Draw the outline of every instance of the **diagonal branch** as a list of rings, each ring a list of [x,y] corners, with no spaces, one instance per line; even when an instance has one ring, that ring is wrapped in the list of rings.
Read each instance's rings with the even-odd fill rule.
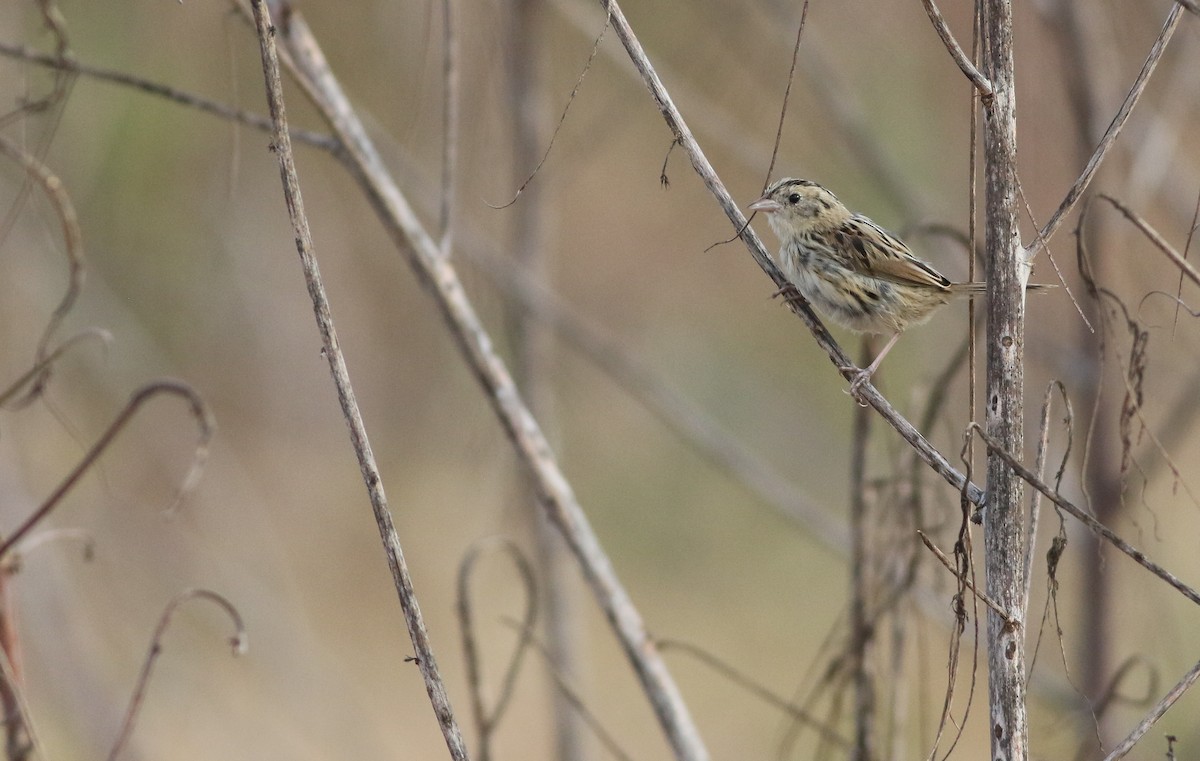
[[[1014,473],[1057,505],[1082,523],[1094,533],[1106,540],[1119,550],[1185,596],[1191,602],[1200,605],[1200,593],[1158,564],[1148,558],[1145,553],[1127,542],[1083,510],[1066,499],[1024,466],[1019,459],[1005,449],[976,423],[970,423],[967,431],[976,433],[991,452],[997,454]]]
[[[1071,212],[1092,180],[1136,105],[1178,25],[1184,11],[1184,6],[1177,3],[1172,8],[1159,35],[1156,39],[1140,72],[1097,147],[1081,174],[1033,242],[1027,248],[1025,254],[1027,260],[1031,260],[1050,239],[1065,220],[1066,215]]]
[[[267,132],[271,132],[271,123],[268,117],[240,109],[156,82],[123,72],[83,63],[68,55],[63,56],[44,53],[25,46],[0,42],[0,55],[57,70],[128,87],[226,119]],[[294,141],[304,143],[336,153],[339,148],[338,142],[328,135],[293,128],[291,135]]]
[[[197,483],[207,462],[208,446],[215,429],[213,418],[201,397],[185,382],[173,380],[159,380],[142,386],[135,392],[122,410],[76,466],[34,513],[0,543],[0,558],[4,557],[18,542],[56,507],[95,462],[108,448],[145,402],[159,394],[172,394],[183,398],[188,404],[199,429],[199,435],[190,468],[177,490],[171,504],[163,511],[170,515]]]
[[[474,374],[484,387],[496,413],[535,482],[540,501],[577,558],[597,600],[604,611],[647,694],[676,757],[688,761],[706,761],[709,757],[681,695],[630,597],[616,575],[537,420],[529,410],[468,297],[452,263],[429,234],[391,176],[326,61],[322,51],[298,12],[288,11],[272,31],[285,45],[284,61],[346,148],[342,159],[362,187],[387,230],[435,301]]]
[[[400,542],[394,527],[382,481],[349,377],[313,248],[313,243],[294,161],[281,85],[276,33],[265,0],[250,0],[259,40],[267,100],[273,125],[272,148],[278,159],[285,200],[323,345],[322,353],[327,359],[363,478],[416,656],[415,661],[419,669],[450,755],[456,761],[467,761],[469,756],[439,671]]]
[[[694,169],[734,226],[756,262],[781,290],[789,283],[773,261],[722,183],[673,102],[620,8],[615,0],[602,1],[611,14],[614,28],[673,134],[688,155]],[[967,498],[977,505],[983,501],[983,492],[974,484],[966,482],[966,478],[936,449],[868,382],[863,385],[860,394],[862,401],[873,407],[913,447],[920,458],[954,487],[961,490],[965,487]],[[788,299],[788,305],[805,323],[820,346],[848,380],[856,377],[851,360],[834,340],[808,304],[799,299]]]
[[[977,90],[986,106],[993,94],[992,83],[980,72],[955,39],[940,11],[932,0],[922,0],[925,9],[937,33],[956,64]]]
[[[1099,194],[1099,198],[1107,201],[1117,209],[1180,269],[1181,276],[1185,276],[1200,286],[1200,272],[1169,244],[1163,236],[1143,218],[1131,209],[1113,197],[1106,194]]]
[[[1133,747],[1183,694],[1200,678],[1200,662],[1198,662],[1180,680],[1151,710],[1143,720],[1136,726],[1132,732],[1105,757],[1104,761],[1116,761],[1124,757],[1131,751]]]

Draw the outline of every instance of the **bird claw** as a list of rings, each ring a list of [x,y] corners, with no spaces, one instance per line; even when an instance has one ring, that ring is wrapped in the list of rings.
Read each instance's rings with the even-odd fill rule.
[[[861,397],[862,387],[869,382],[872,375],[869,371],[852,367],[841,367],[841,371],[855,373],[850,385],[846,393],[856,399],[861,406],[867,406]]]
[[[771,296],[772,300],[783,296],[785,302],[790,303],[794,303],[798,300],[803,298],[798,289],[790,283],[775,291]]]

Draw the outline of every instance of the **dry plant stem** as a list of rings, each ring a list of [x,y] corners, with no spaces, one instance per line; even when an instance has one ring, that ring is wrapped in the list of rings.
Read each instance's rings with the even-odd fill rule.
[[[940,11],[932,0],[922,0],[928,16],[933,25],[935,30],[958,67],[971,82],[986,106],[993,94],[992,83],[980,72],[955,39]]]
[[[272,131],[270,119],[261,115],[245,111],[152,81],[117,71],[82,63],[68,56],[63,57],[34,50],[29,47],[0,42],[0,55],[46,67],[133,88],[216,116],[250,126],[266,132]],[[336,153],[340,146],[331,136],[298,129],[291,132],[293,140]]]
[[[1200,605],[1200,593],[1180,580],[1174,575],[1147,557],[1145,553],[1122,539],[1107,527],[1097,521],[1083,510],[1066,499],[1022,465],[1018,458],[1003,448],[1002,444],[988,435],[977,424],[973,423],[968,426],[968,430],[978,434],[989,450],[999,456],[1014,473],[1057,505],[1082,523],[1094,533],[1107,541],[1147,570],[1177,590],[1193,603]]]
[[[1065,411],[1065,424],[1067,435],[1067,443],[1056,478],[1061,479],[1071,450],[1073,413],[1065,385],[1060,381],[1054,381],[1047,388],[1044,397],[1039,428],[1040,433],[1035,459],[1035,470],[1038,477],[1043,478],[1049,442],[1050,416],[1052,406],[1053,392],[1057,389],[1063,400]],[[1037,540],[1037,531],[1039,524],[1042,493],[1035,489],[1031,495],[1027,536],[1024,559],[1024,570],[1025,586],[1020,613],[1021,620],[1027,620],[1027,615],[1033,575],[1032,570]]]
[[[104,347],[111,343],[113,337],[108,331],[97,328],[89,328],[68,338],[38,361],[29,369],[7,387],[0,392],[0,407],[7,405],[28,385],[48,371],[49,367],[71,349],[87,339],[98,339]]]
[[[693,644],[677,640],[659,640],[658,645],[665,652],[677,651],[690,656],[709,667],[729,681],[743,688],[760,700],[792,718],[802,725],[812,728],[825,742],[847,751],[852,749],[851,741],[808,711],[785,698],[772,692],[751,678],[705,650]]]
[[[1172,7],[1159,35],[1156,39],[1140,72],[1114,118],[1081,174],[1058,207],[1025,252],[1026,259],[1030,261],[1054,234],[1077,203],[1095,175],[1136,105],[1178,25],[1184,11],[1183,5],[1177,4]]]
[[[980,251],[978,232],[979,222],[978,206],[979,202],[980,120],[981,116],[976,90],[972,88],[969,101],[970,120],[969,124],[968,175],[968,226],[966,244],[968,251],[968,282],[976,281],[980,256],[975,253]],[[968,301],[967,366],[968,385],[966,415],[968,419],[975,420],[978,413],[978,349],[977,345],[978,307],[975,298]],[[979,0],[975,0],[972,16],[972,60],[979,61],[983,7]],[[965,466],[969,474],[976,466],[974,443],[971,439],[964,454]]]
[[[775,139],[771,153],[771,159],[762,186],[765,190],[771,184],[776,160],[778,156],[791,90],[795,80],[795,74],[802,41],[803,32],[806,22],[809,5],[809,0],[803,0],[800,19],[797,26],[797,33],[793,48],[790,68],[784,93],[781,102],[779,119]]]
[[[872,595],[871,583],[875,575],[873,558],[868,546],[871,524],[867,516],[867,452],[870,436],[871,410],[856,406],[854,413],[850,473],[850,525],[851,529],[850,582],[851,587],[849,652],[854,694],[854,743],[852,758],[865,760],[875,758],[877,711],[876,687],[872,672],[875,649],[875,623],[868,608],[868,601]],[[868,364],[876,353],[876,348],[870,336],[861,341],[863,361]]]
[[[1008,625],[1020,626],[1020,620],[1014,619],[997,603],[976,587],[974,583],[967,577],[960,577],[959,580],[981,601],[999,616],[1003,618]],[[940,548],[936,546],[921,529],[916,532],[924,544],[947,569],[958,578],[958,572],[951,561]]]
[[[163,637],[173,618],[175,612],[181,605],[194,599],[206,599],[221,607],[234,623],[235,633],[230,642],[235,656],[243,654],[246,649],[246,633],[240,613],[224,596],[206,589],[188,589],[176,595],[165,608],[157,626],[119,732],[108,756],[108,761],[116,761],[130,738],[143,702],[154,665],[161,653]]]
[[[755,261],[774,282],[778,289],[784,289],[788,284],[739,209],[726,190],[660,80],[619,6],[615,0],[601,2],[610,11],[614,27],[657,106],[678,142],[686,151],[694,169],[739,233]],[[864,383],[859,396],[863,402],[875,408],[886,421],[912,446],[920,457],[956,489],[962,489],[965,477],[881,396],[870,383]],[[841,371],[848,381],[857,377],[850,359],[836,343],[808,304],[798,298],[787,300],[788,307],[803,320],[820,346],[837,368],[852,368]],[[983,492],[974,484],[967,484],[967,498],[976,505],[983,501]]]
[[[543,0],[510,0],[506,9],[508,82],[511,124],[513,187],[524,187],[521,200],[514,205],[510,257],[502,264],[506,272],[519,272],[538,287],[546,285],[548,268],[546,225],[552,218],[553,193],[546,193],[547,176],[528,183],[524,175],[539,164],[546,133],[546,117],[539,88],[541,21],[546,9]],[[589,639],[582,617],[580,586],[570,566],[574,562],[556,527],[537,503],[537,495],[528,478],[518,472],[520,501],[529,507],[525,524],[534,542],[546,644],[554,673],[567,681],[576,681]],[[508,322],[513,326],[514,375],[524,391],[531,411],[553,439],[555,401],[554,377],[555,349],[551,330],[529,311],[516,306]],[[566,692],[554,689],[550,694],[552,706],[547,722],[553,727],[554,757],[560,761],[580,761],[585,757],[587,730],[582,714],[573,708]]]
[[[19,698],[19,691],[23,685],[23,661],[20,641],[17,630],[10,586],[11,572],[6,568],[0,568],[0,645],[6,665],[0,685],[0,707],[3,711],[3,721],[5,733],[5,761],[24,761],[33,749],[23,707]]]
[[[1019,238],[1015,85],[1012,6],[1010,0],[984,0],[981,30],[981,65],[994,90],[991,102],[984,105],[983,139],[985,184],[984,208],[987,296],[986,394],[984,405],[987,432],[1010,451],[1023,452],[1024,317],[1026,266]],[[1026,697],[1024,637],[1011,618],[1020,612],[1023,590],[1024,515],[1021,506],[1022,485],[999,457],[992,455],[987,462],[987,512],[984,524],[985,593],[1009,614],[1008,620],[992,611],[987,617],[987,651],[991,758],[1024,761],[1029,757]]]
[[[54,333],[72,307],[83,286],[84,276],[82,236],[77,215],[61,180],[40,160],[0,133],[0,154],[7,156],[23,168],[27,176],[43,189],[53,206],[62,226],[65,253],[68,261],[69,280],[67,289],[50,318],[37,347],[37,363],[42,363],[46,359],[48,344]],[[37,392],[47,379],[50,365],[46,364],[46,370],[34,386],[33,393]]]
[[[633,761],[633,757],[622,749],[615,738],[600,722],[588,708],[580,696],[554,667],[551,654],[545,645],[538,640],[529,629],[525,629],[522,634],[533,648],[546,662],[552,679],[557,690],[562,693],[563,699],[579,716],[583,725],[594,734],[597,739],[617,761]],[[503,622],[515,630],[520,630],[520,623],[506,618]]]
[[[5,562],[10,565],[5,569],[11,572],[18,570],[32,553],[42,547],[56,543],[77,542],[81,545],[81,551],[83,562],[89,562],[94,558],[96,550],[96,541],[94,536],[89,530],[78,528],[63,528],[61,529],[51,529],[33,534],[17,548],[17,552],[9,556]],[[0,564],[0,568],[5,568],[4,564]]]
[[[8,661],[7,657],[0,653],[0,679],[7,685],[16,685],[18,689],[13,690],[11,696],[17,710],[21,715],[20,719],[27,741],[25,748],[26,758],[31,757],[37,759],[46,758],[44,744],[39,738],[33,719],[33,715],[15,674],[13,664]],[[12,573],[11,566],[14,561],[10,558],[5,563],[4,573]],[[6,761],[12,758],[10,749],[6,748],[6,752],[11,754],[5,757]],[[6,719],[15,724],[14,718],[10,716]]]
[[[1195,14],[1200,15],[1200,3],[1195,0],[1175,0],[1178,4]]]
[[[1019,609],[1021,621],[1027,620],[1028,606],[1031,595],[1033,565],[1037,540],[1037,531],[1040,521],[1041,493],[1034,489],[1030,501],[1028,525],[1023,560],[1024,588]],[[1049,442],[1050,415],[1053,385],[1045,392],[1039,425],[1039,435],[1035,458],[1035,472],[1039,478],[1044,477],[1046,456]]]
[[[28,518],[0,544],[0,558],[4,558],[11,549],[31,530],[53,510],[96,460],[108,447],[142,405],[152,397],[161,393],[174,394],[187,400],[200,432],[190,469],[178,488],[172,501],[164,511],[169,514],[194,487],[203,471],[208,453],[208,445],[215,429],[215,424],[204,402],[192,388],[182,381],[162,380],[145,385],[137,390],[120,413],[88,451],[80,462],[33,514]]]
[[[742,443],[700,407],[679,394],[673,386],[631,355],[620,340],[602,331],[581,317],[557,296],[540,286],[524,273],[494,255],[467,249],[466,253],[490,280],[526,310],[561,336],[563,341],[581,352],[708,459],[731,474],[754,495],[800,525],[805,530],[835,552],[848,554],[850,541],[845,523],[832,515]]]
[[[439,221],[439,244],[444,255],[449,255],[452,243],[452,215],[456,184],[455,180],[456,172],[459,129],[459,86],[457,44],[454,22],[454,12],[455,0],[442,0],[444,22],[443,31],[443,123],[442,194]]]
[[[878,182],[890,201],[907,220],[923,218],[929,206],[919,187],[915,187],[892,155],[882,148],[874,131],[874,126],[849,83],[820,49],[820,39],[808,38],[801,47],[802,68],[810,73],[807,79],[835,124],[837,136],[846,142],[849,152]],[[689,89],[687,76],[675,76],[673,71],[660,61],[656,68],[663,79],[674,82],[674,91],[679,101],[688,103],[699,129],[714,144],[746,166],[756,166],[772,147],[749,133],[727,109],[700,89]],[[587,5],[579,0],[549,0],[549,4],[581,35],[594,39],[593,19],[586,11]],[[641,81],[638,72],[624,65],[625,55],[617,48],[602,46],[599,53],[618,64],[617,71]],[[790,29],[795,19],[780,12],[781,5],[769,4],[765,8],[778,22],[776,29]]]
[[[1132,223],[1161,251],[1180,269],[1181,276],[1185,276],[1196,284],[1200,286],[1200,273],[1179,253],[1170,245],[1162,235],[1138,214],[1116,199],[1106,194],[1098,194],[1098,197],[1110,203],[1117,209]]]
[[[469,757],[438,669],[397,534],[393,525],[382,482],[351,384],[314,254],[312,241],[297,177],[287,126],[275,42],[275,30],[264,0],[251,0],[260,45],[268,104],[273,124],[273,149],[278,157],[285,198],[323,346],[361,471],[416,655],[416,662],[421,673],[436,717],[452,758],[463,761]]]
[[[555,331],[565,343],[581,352],[703,455],[728,472],[755,496],[797,523],[803,529],[839,555],[847,556],[851,553],[848,525],[829,513],[741,443],[700,408],[679,394],[672,386],[641,363],[617,340],[582,318],[553,293],[535,284],[528,276],[476,241],[463,241],[472,245],[463,251],[495,286]],[[915,592],[922,611],[931,621],[945,622],[945,601],[926,586],[918,585]],[[947,387],[954,372],[960,368],[966,353],[966,343],[930,387],[939,390]],[[934,395],[922,416],[921,430],[929,428],[941,408]],[[923,467],[915,456],[912,465],[914,470]]]
[[[1198,662],[1184,676],[1152,709],[1125,739],[1120,743],[1105,757],[1104,761],[1116,761],[1126,756],[1133,747],[1183,694],[1200,678],[1200,662]]]
[[[491,758],[491,737],[509,705],[537,617],[537,589],[532,568],[520,549],[514,542],[504,539],[491,539],[474,543],[468,550],[459,567],[457,586],[457,609],[472,708],[478,735],[478,760],[485,761]],[[482,686],[481,663],[477,642],[469,586],[476,564],[484,551],[494,547],[503,551],[513,562],[521,579],[525,596],[525,610],[519,629],[521,637],[509,660],[493,708],[489,711],[485,704]]]
[[[645,625],[604,552],[538,424],[522,400],[510,374],[469,301],[453,265],[440,251],[387,171],[298,12],[292,12],[279,30],[290,52],[297,75],[346,147],[345,163],[362,185],[390,235],[406,255],[419,278],[430,290],[469,365],[485,389],[498,417],[533,476],[541,501],[574,552],[597,599],[613,627],[650,700],[677,758],[698,761],[709,758],[679,691],[647,633]]]

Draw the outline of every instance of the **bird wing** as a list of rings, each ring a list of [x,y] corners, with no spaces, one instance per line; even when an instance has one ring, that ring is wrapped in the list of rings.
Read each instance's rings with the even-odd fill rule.
[[[834,234],[841,251],[845,252],[849,266],[859,273],[899,283],[913,284],[948,290],[953,283],[927,263],[917,258],[903,242],[862,215],[854,215],[837,229]]]

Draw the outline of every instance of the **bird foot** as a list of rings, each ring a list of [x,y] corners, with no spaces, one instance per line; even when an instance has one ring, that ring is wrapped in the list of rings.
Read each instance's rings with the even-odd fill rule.
[[[842,372],[854,373],[849,389],[845,392],[856,399],[861,406],[865,407],[867,406],[861,395],[863,385],[869,383],[873,373],[869,370],[865,370],[854,367],[841,367]]]
[[[771,295],[771,299],[783,297],[786,302],[794,302],[798,299],[802,298],[797,288],[793,285],[789,283],[783,287],[778,289]]]

